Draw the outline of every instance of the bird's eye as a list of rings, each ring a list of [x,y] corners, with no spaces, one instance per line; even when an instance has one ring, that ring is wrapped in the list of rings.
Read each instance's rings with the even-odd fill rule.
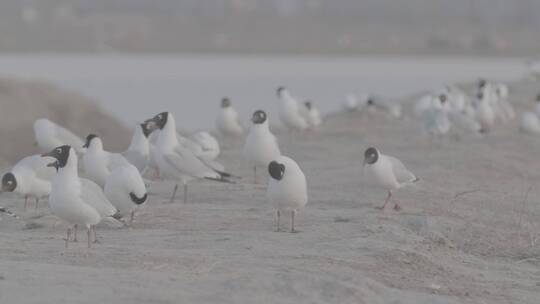
[[[57,153],[61,153],[63,151],[59,148],[57,148],[56,151]]]

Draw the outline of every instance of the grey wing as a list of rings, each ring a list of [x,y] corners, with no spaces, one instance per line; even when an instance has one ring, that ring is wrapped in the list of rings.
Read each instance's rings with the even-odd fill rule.
[[[118,212],[117,208],[112,205],[105,195],[101,187],[92,181],[84,178],[80,178],[81,184],[81,197],[85,203],[95,208],[102,217],[108,217],[115,216]]]
[[[148,165],[149,159],[149,155],[144,155],[144,154],[137,151],[132,151],[128,150],[121,154],[128,160],[126,161],[128,161],[137,168],[140,173],[142,174],[147,167]]]
[[[112,172],[115,169],[126,165],[130,163],[122,154],[114,153],[109,153],[107,168]]]
[[[220,179],[220,175],[206,165],[189,150],[181,146],[177,146],[174,151],[174,153],[164,154],[163,157],[167,163],[167,164],[178,171],[179,175],[188,175],[197,178],[209,178]]]
[[[400,160],[391,156],[387,156],[392,165],[392,169],[395,176],[398,182],[402,184],[405,183],[412,183],[417,181],[418,179],[413,173],[408,170]]]
[[[46,166],[50,163],[55,159],[48,157],[41,157],[41,155],[34,155],[25,158],[20,161],[13,169],[15,171],[17,166],[29,167],[33,170],[38,178],[51,181],[56,172],[54,168]]]

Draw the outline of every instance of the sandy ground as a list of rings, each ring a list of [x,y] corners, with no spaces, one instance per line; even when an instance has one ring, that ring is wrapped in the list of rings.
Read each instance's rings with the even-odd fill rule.
[[[98,230],[101,243],[87,251],[84,233],[79,242],[64,250],[64,229],[43,205],[37,210],[22,211],[22,198],[3,194],[0,203],[21,214],[22,220],[5,217],[0,221],[0,303],[379,303],[538,303],[540,299],[540,179],[539,163],[540,138],[518,133],[518,121],[497,128],[485,137],[455,136],[430,143],[419,131],[419,124],[411,118],[392,120],[381,114],[349,113],[331,116],[321,132],[291,139],[280,135],[283,152],[298,161],[308,177],[310,201],[297,220],[298,233],[275,232],[274,212],[265,201],[265,186],[252,184],[251,170],[243,165],[239,148],[226,149],[221,158],[231,171],[244,176],[243,182],[233,185],[204,182],[190,184],[191,201],[186,204],[167,202],[172,187],[171,183],[152,184],[150,202],[131,227],[118,230],[104,227]],[[397,156],[422,179],[418,186],[404,189],[396,194],[403,207],[402,212],[376,210],[385,198],[385,192],[362,178],[361,167],[364,149],[372,145],[391,155]],[[533,106],[531,99],[536,93],[538,83],[524,82],[513,86],[514,101],[522,109]]]

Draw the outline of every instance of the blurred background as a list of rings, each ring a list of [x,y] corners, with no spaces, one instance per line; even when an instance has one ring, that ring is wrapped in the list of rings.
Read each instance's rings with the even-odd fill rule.
[[[410,0],[404,1],[382,0],[180,0],[4,0],[0,4],[0,52],[60,52],[197,53],[239,53],[382,54],[460,54],[535,55],[540,47],[540,39],[534,39],[540,29],[540,0]]]
[[[47,117],[74,130],[82,137],[91,131],[100,133],[109,149],[124,149],[129,139],[128,133],[133,124],[161,111],[168,110],[175,114],[180,129],[212,129],[221,98],[227,95],[244,118],[261,107],[274,115],[277,86],[285,85],[301,100],[310,99],[325,113],[337,110],[347,94],[362,96],[371,94],[390,99],[399,99],[451,83],[476,81],[479,77],[507,81],[521,77],[527,70],[526,62],[540,53],[540,1],[536,0],[331,0],[63,0],[2,0],[0,4],[0,78],[0,104],[7,115],[0,135],[22,144],[11,147],[30,149],[32,142],[31,125],[36,118]]]

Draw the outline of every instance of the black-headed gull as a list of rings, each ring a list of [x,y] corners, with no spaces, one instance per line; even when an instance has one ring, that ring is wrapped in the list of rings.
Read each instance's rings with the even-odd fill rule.
[[[188,182],[195,179],[205,179],[223,182],[231,182],[226,178],[232,176],[228,173],[224,172],[219,172],[205,164],[205,162],[196,156],[192,151],[180,144],[177,137],[175,120],[171,112],[162,112],[151,119],[153,129],[158,129],[158,136],[154,153],[156,162],[162,177],[177,182],[181,182],[184,186],[184,202],[187,202],[187,198]],[[175,184],[171,200],[173,202],[179,184]]]
[[[382,154],[376,148],[370,147],[364,152],[364,168],[366,175],[380,186],[384,188],[388,191],[388,195],[384,205],[379,209],[384,209],[390,200],[394,192],[403,187],[415,183],[419,180],[416,176],[405,167],[401,161],[394,157]],[[397,200],[394,207],[395,210],[400,210],[401,208]]]
[[[290,158],[285,156],[280,156],[270,162],[268,166],[268,171],[270,176],[267,191],[267,199],[277,211],[277,231],[280,231],[280,216],[281,212],[290,212],[291,216],[291,223],[290,232],[295,232],[294,223],[295,214],[308,203],[308,198],[306,177],[296,162]]]
[[[89,134],[86,139],[86,142],[84,146],[87,149],[82,158],[84,170],[89,178],[102,187],[105,186],[106,179],[111,173],[115,169],[130,163],[125,157],[118,153],[112,153],[104,150],[101,138],[94,134]]]
[[[308,124],[309,129],[314,129],[321,125],[322,121],[319,110],[316,107],[311,101],[307,100],[303,103],[304,108],[300,112]]]
[[[257,168],[267,169],[269,163],[281,155],[276,137],[272,134],[269,128],[267,113],[261,110],[254,111],[252,118],[252,126],[250,127],[243,151],[243,154],[250,166],[253,167],[254,173],[254,182],[257,183]]]
[[[67,145],[55,148],[51,152],[41,155],[44,157],[52,157],[56,159],[47,165],[56,168],[57,172],[53,178],[52,183],[52,187],[49,199],[49,205],[52,213],[64,221],[73,226],[75,230],[74,241],[76,241],[76,232],[79,225],[87,228],[88,240],[88,246],[90,249],[92,240],[96,242],[95,226],[103,220],[106,220],[116,224],[122,224],[117,221],[118,215],[118,210],[107,200],[100,186],[89,180],[79,178],[78,173],[77,156],[75,150]],[[70,226],[67,231],[66,248],[71,236],[72,229]]]
[[[221,100],[221,104],[220,111],[217,116],[216,121],[216,125],[217,129],[221,135],[225,137],[229,137],[235,139],[241,138],[244,134],[244,130],[240,120],[237,112],[234,108],[229,98],[226,97]]]
[[[127,165],[117,168],[107,177],[104,189],[104,193],[109,200],[119,211],[122,216],[130,215],[130,224],[134,219],[135,211],[146,202],[148,197],[146,187],[140,173],[136,167],[128,163]]]
[[[55,170],[47,165],[50,161],[38,155],[34,155],[23,158],[7,173],[3,175],[2,182],[2,191],[7,192],[14,192],[24,196],[25,197],[24,210],[26,207],[28,198],[34,198],[36,201],[36,207],[37,209],[39,199],[49,196],[51,189],[51,181],[55,173]]]
[[[151,133],[146,124],[147,123],[143,123],[136,125],[134,131],[130,145],[127,150],[121,154],[133,165],[137,168],[141,175],[145,172],[148,166],[150,159],[150,144],[148,138]]]

